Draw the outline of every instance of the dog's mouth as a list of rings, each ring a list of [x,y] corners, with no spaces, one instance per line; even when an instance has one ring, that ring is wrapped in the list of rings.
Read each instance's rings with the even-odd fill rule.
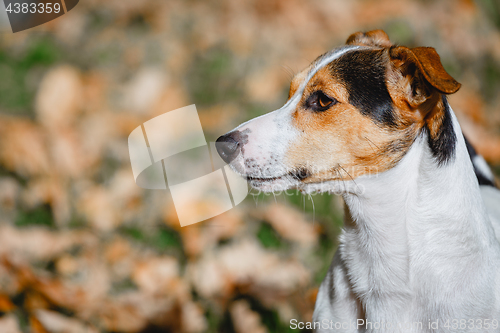
[[[236,164],[233,160],[229,165],[233,171],[248,182],[251,187],[267,192],[270,191],[279,191],[287,189],[300,187],[307,178],[312,177],[312,173],[309,168],[303,166],[287,167],[289,168],[274,166],[274,172],[268,172],[271,170],[254,165],[251,166],[253,170],[249,170],[248,166],[240,161]]]
[[[272,177],[262,177],[244,176],[250,186],[255,189],[260,191],[267,192],[277,192],[289,189],[297,186],[298,184],[294,183],[286,173],[284,175]]]
[[[269,177],[260,177],[244,176],[245,179],[249,182],[255,182],[260,183],[273,182],[282,179],[286,177],[286,175],[281,175],[283,176]]]
[[[301,181],[307,178],[312,175],[304,168],[299,168],[291,171],[278,176],[270,177],[258,177],[247,175],[242,176],[252,185],[256,187],[262,185],[274,184],[279,183],[283,183],[285,182],[290,184],[298,185],[300,181]]]
[[[311,174],[307,169],[303,168],[298,168],[278,176],[270,177],[257,177],[249,175],[245,175],[244,178],[249,181],[253,180],[256,181],[272,181],[285,178],[289,178],[297,180],[303,180],[311,176]]]

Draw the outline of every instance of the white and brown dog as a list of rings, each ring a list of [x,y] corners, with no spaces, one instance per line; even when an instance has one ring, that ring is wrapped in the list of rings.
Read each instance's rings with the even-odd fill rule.
[[[274,191],[296,188],[306,193],[324,191],[342,193],[345,203],[345,226],[340,237],[340,245],[330,269],[319,290],[312,323],[316,331],[379,332],[500,332],[500,192],[494,186],[493,176],[484,161],[464,139],[458,122],[444,95],[456,92],[461,86],[444,69],[435,50],[428,47],[409,48],[391,44],[385,32],[378,30],[350,35],[347,45],[324,54],[292,79],[288,101],[282,108],[245,123],[218,139],[217,149],[224,160],[256,189]]]

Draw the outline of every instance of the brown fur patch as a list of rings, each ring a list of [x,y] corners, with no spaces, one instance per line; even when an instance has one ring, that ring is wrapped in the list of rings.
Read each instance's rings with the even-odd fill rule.
[[[425,123],[427,127],[429,130],[429,134],[431,138],[436,138],[442,126],[445,114],[444,110],[444,106],[441,99],[439,99],[435,105],[432,111],[428,113],[427,117],[425,117]]]
[[[462,85],[447,73],[440,62],[440,58],[434,48],[430,47],[419,47],[411,49],[403,46],[394,46],[389,49],[390,55],[393,60],[406,65],[409,64],[417,67],[420,75],[424,76],[427,83],[440,92],[446,94],[451,94],[457,92]]]
[[[362,32],[358,32],[353,34],[347,39],[346,44],[349,45],[372,46],[378,47],[382,47],[386,48],[392,46],[388,36],[384,31],[379,29],[380,30],[375,30],[364,33]]]

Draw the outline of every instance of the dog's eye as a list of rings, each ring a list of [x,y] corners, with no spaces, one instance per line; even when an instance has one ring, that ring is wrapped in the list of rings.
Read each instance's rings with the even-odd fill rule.
[[[315,91],[306,101],[306,107],[311,109],[314,111],[324,111],[331,107],[333,105],[337,103],[338,102],[334,99],[329,97],[321,91]]]
[[[324,97],[326,96],[319,96],[318,99],[319,105],[322,107],[328,107],[333,101],[330,99]]]

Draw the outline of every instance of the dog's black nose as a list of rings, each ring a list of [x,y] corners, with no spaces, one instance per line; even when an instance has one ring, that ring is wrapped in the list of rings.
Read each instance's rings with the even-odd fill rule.
[[[216,140],[216,148],[218,152],[221,157],[226,163],[230,163],[238,154],[240,150],[240,143],[234,138],[229,134],[221,136]]]

